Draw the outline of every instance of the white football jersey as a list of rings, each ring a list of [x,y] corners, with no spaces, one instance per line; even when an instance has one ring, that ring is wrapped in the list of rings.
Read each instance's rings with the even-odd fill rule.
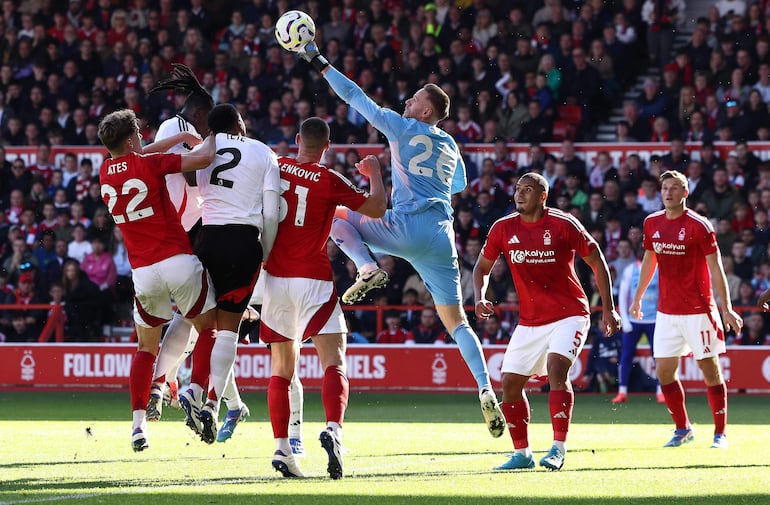
[[[166,185],[169,196],[176,210],[185,231],[189,231],[201,217],[201,208],[202,200],[198,188],[189,186],[181,173],[166,175]],[[185,131],[197,132],[196,128],[182,116],[178,114],[161,123],[155,137],[156,141],[164,139]],[[191,147],[183,143],[179,143],[171,148],[166,152],[183,154],[191,152]]]
[[[280,174],[276,154],[267,146],[261,142],[243,136],[221,133],[216,135],[216,155],[213,162],[207,168],[197,171],[197,184],[203,200],[202,213],[203,225],[245,224],[258,227],[262,231],[263,192],[271,190],[280,193]]]

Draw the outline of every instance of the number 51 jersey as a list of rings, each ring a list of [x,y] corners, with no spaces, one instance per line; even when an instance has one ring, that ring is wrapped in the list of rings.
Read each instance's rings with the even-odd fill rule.
[[[175,208],[170,200],[165,181],[165,175],[181,172],[181,156],[177,154],[154,154],[142,155],[135,153],[129,153],[122,157],[104,160],[100,169],[101,195],[116,224],[124,235],[129,261],[133,269],[150,265],[179,254],[193,254],[187,235],[180,222]]]
[[[263,206],[263,195],[265,191],[281,192],[277,156],[268,146],[259,141],[238,135],[219,133],[216,137],[216,156],[210,165],[196,174],[199,191],[203,199],[202,212],[203,225],[217,225],[242,224],[254,226],[262,230],[263,222],[262,212]]]

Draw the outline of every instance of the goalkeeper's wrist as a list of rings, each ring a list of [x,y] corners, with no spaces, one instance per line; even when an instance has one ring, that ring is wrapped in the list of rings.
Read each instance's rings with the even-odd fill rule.
[[[318,54],[312,58],[310,62],[311,66],[320,73],[330,65],[327,59],[322,55]]]

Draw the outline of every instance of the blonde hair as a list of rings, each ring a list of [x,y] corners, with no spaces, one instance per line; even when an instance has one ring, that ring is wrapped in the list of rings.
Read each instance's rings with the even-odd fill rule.
[[[662,184],[665,180],[674,179],[680,182],[685,190],[689,188],[686,176],[683,173],[676,170],[667,170],[661,174],[658,181]]]

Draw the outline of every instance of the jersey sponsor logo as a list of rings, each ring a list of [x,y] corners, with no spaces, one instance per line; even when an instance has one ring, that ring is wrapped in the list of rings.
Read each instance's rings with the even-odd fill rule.
[[[314,182],[320,182],[321,173],[316,171],[309,170],[295,165],[280,163],[280,169],[282,173],[286,173],[300,178]]]
[[[652,236],[653,239],[659,239],[660,237],[660,235],[658,231],[655,231],[655,232]]]
[[[519,244],[520,242],[520,241],[516,235],[512,235],[514,236],[510,238],[508,242],[508,244]]]
[[[654,251],[658,254],[674,255],[681,256],[685,255],[686,246],[683,244],[674,243],[658,242],[653,242],[653,247]]]
[[[508,252],[513,263],[524,263],[535,264],[554,263],[556,262],[555,251],[549,250],[512,250]]]

